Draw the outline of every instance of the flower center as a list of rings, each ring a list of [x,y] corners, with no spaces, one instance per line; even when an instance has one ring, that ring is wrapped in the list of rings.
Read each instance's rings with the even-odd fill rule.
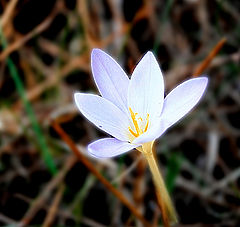
[[[131,108],[130,106],[129,109],[133,123],[135,130],[132,130],[130,126],[128,128],[131,134],[135,137],[137,137],[147,131],[149,124],[149,115],[148,113],[145,121],[145,126],[143,125],[144,123],[142,118],[141,117],[137,117],[138,113],[134,113]],[[143,129],[144,127],[144,131]]]

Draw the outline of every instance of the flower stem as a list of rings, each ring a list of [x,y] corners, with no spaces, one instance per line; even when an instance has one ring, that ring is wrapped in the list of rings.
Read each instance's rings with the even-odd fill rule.
[[[177,223],[177,217],[174,206],[173,205],[166,187],[164,181],[160,172],[153,152],[152,149],[153,142],[149,142],[151,143],[146,143],[142,145],[143,150],[142,154],[143,153],[148,162],[153,178],[154,183],[156,188],[156,192],[158,201],[162,215],[163,223],[165,227],[169,227],[171,222]]]

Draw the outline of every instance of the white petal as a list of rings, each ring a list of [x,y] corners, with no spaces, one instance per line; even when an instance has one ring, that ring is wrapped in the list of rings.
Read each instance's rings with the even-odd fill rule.
[[[128,105],[132,108],[133,112],[139,113],[142,118],[145,118],[148,113],[150,116],[150,126],[155,117],[160,116],[162,109],[164,97],[164,83],[162,74],[159,66],[154,56],[151,52],[147,52],[138,64],[135,69],[132,75],[129,86],[128,95]]]
[[[156,121],[155,127],[151,131],[140,136],[133,141],[133,143],[143,143],[148,142],[154,140],[159,137],[171,126],[187,114],[199,101],[203,95],[208,83],[208,78],[204,77],[198,77],[200,78],[190,79],[183,83],[178,86],[168,94],[164,101],[162,113],[160,119]]]
[[[128,129],[129,121],[127,115],[125,114],[117,107],[109,101],[101,97],[96,95],[79,93],[75,93],[74,96],[76,104],[80,111],[85,117],[99,128],[104,131],[120,140],[127,141],[128,139]]]
[[[92,143],[88,146],[88,150],[90,153],[92,155],[98,158],[110,158],[116,156],[117,156],[131,150],[132,149],[137,147],[139,145],[134,145],[127,142],[125,142],[118,140],[114,138],[105,138],[96,141]]]
[[[206,77],[198,77],[200,78],[191,79],[186,81],[178,86],[168,94],[164,101],[163,112],[162,110],[161,121],[163,125],[165,131],[165,129],[166,129],[175,123],[188,113],[199,101],[204,93],[208,83],[208,78]]]
[[[104,98],[110,101],[118,107],[123,111],[128,111],[127,104],[127,96],[129,81],[128,77],[121,67],[114,59],[104,52],[99,49],[93,49],[91,57],[91,65],[94,79],[100,93]]]

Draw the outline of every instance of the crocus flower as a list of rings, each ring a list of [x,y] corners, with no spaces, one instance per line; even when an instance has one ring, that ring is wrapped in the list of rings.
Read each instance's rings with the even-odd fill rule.
[[[124,153],[138,147],[141,151],[141,146],[145,143],[153,141],[159,137],[169,128],[189,112],[198,102],[204,93],[208,80],[205,76],[185,81],[174,89],[164,98],[164,83],[162,73],[158,64],[154,56],[151,52],[147,52],[136,67],[130,79],[122,69],[117,62],[104,52],[98,49],[92,50],[91,63],[93,76],[101,96],[92,94],[78,93],[74,95],[76,104],[81,113],[90,121],[100,129],[112,136],[111,138],[106,138],[95,141],[88,146],[88,151],[94,156],[98,158],[110,158]]]
[[[144,154],[147,160],[151,170],[157,191],[157,195],[163,218],[164,226],[169,226],[169,221],[177,221],[175,211],[161,175],[156,161],[152,151],[152,143],[159,137],[170,127],[187,114],[198,102],[204,93],[208,82],[207,77],[201,77],[185,81],[174,89],[164,98],[164,83],[162,74],[159,66],[154,56],[151,52],[147,52],[137,65],[130,79],[115,60],[99,49],[92,50],[91,63],[93,76],[101,96],[92,94],[76,93],[74,97],[77,107],[83,115],[100,129],[113,137],[100,139],[92,143],[87,147],[90,154],[98,158],[110,158],[127,152],[135,148]]]

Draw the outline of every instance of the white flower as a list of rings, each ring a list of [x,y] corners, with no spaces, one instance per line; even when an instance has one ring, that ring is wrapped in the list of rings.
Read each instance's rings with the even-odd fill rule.
[[[162,74],[159,66],[154,56],[151,52],[147,52],[137,65],[130,79],[115,60],[99,49],[93,49],[91,59],[91,64],[95,82],[102,97],[93,94],[75,93],[75,102],[80,111],[85,117],[99,128],[115,138],[106,138],[95,141],[88,146],[89,152],[94,156],[100,158],[107,158],[119,155],[128,151],[134,148],[141,150],[141,146],[146,143],[153,141],[162,135],[165,131],[189,112],[198,102],[204,93],[208,82],[207,77],[201,77],[185,81],[174,89],[164,98],[164,83]]]

